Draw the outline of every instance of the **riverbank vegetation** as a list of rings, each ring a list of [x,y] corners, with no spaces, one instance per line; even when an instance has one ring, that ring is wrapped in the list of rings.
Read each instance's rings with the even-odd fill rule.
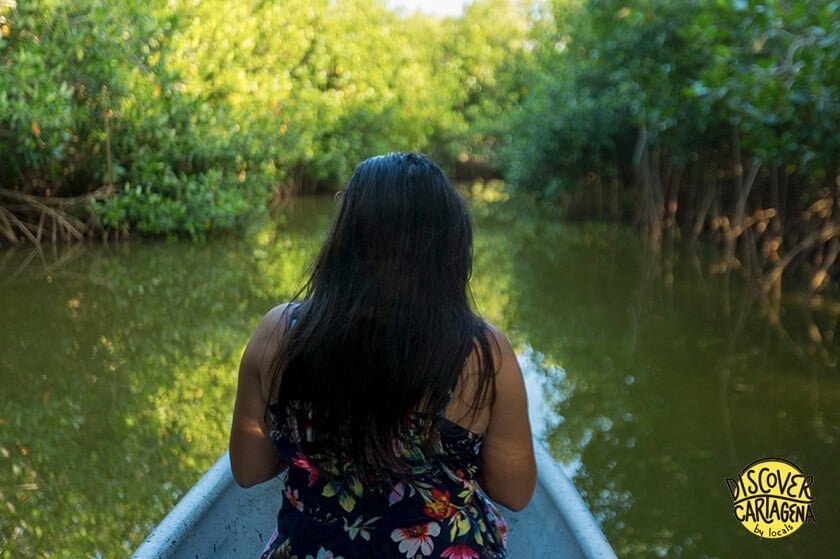
[[[579,2],[554,2],[537,23],[537,67],[530,81],[532,91],[514,117],[507,146],[509,179],[519,186],[561,203],[567,217],[633,220],[657,243],[664,240],[709,238],[722,248],[719,271],[742,268],[760,277],[764,289],[778,294],[783,273],[796,267],[804,271],[812,291],[820,289],[840,273],[840,157],[840,8],[836,2],[789,0],[747,0],[696,2],[590,0]]]
[[[396,14],[376,0],[293,0],[281,3],[257,1],[106,1],[3,0],[0,4],[0,67],[0,238],[9,243],[100,234],[183,235],[199,238],[212,230],[233,228],[290,192],[313,192],[337,188],[361,159],[376,153],[409,148],[428,152],[454,172],[487,159],[491,146],[486,139],[521,96],[517,82],[528,64],[520,63],[528,28],[526,8],[498,0],[478,2],[457,19]]]
[[[337,189],[358,161],[376,153],[405,149],[429,152],[456,178],[505,177],[512,195],[530,195],[560,208],[564,218],[635,222],[656,245],[707,239],[721,248],[718,271],[742,269],[757,277],[766,292],[779,295],[782,277],[798,271],[813,292],[825,288],[840,274],[840,136],[840,8],[836,2],[796,0],[669,1],[663,0],[557,0],[534,3],[512,0],[474,0],[459,19],[395,13],[376,0],[261,2],[126,0],[115,5],[104,0],[0,0],[0,240],[3,244],[133,234],[200,238],[215,230],[234,229],[290,194]]]

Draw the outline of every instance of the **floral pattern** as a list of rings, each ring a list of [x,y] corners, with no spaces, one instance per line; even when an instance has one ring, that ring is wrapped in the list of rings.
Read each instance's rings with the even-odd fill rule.
[[[377,482],[370,474],[355,470],[348,456],[325,460],[326,455],[314,440],[311,426],[312,408],[309,403],[291,402],[283,409],[273,406],[269,408],[271,435],[278,453],[290,465],[276,529],[261,559],[355,559],[359,558],[454,559],[501,559],[507,557],[506,548],[507,527],[497,509],[481,490],[477,482],[483,437],[443,418],[416,413],[408,416],[404,424],[406,435],[398,445],[412,470],[409,479],[394,485]],[[417,434],[424,421],[436,421],[441,439],[430,456],[428,449],[421,448]]]
[[[391,539],[399,544],[399,551],[405,554],[409,559],[417,556],[419,550],[424,557],[431,555],[434,548],[433,538],[440,534],[440,526],[435,522],[430,522],[421,525],[394,529],[391,534]]]
[[[463,544],[456,544],[448,547],[441,553],[441,558],[452,559],[478,559],[478,555],[475,550],[468,546]]]

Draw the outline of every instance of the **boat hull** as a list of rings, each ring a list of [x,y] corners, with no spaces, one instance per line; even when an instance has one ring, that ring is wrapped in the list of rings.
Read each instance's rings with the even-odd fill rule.
[[[258,557],[273,532],[283,484],[282,476],[249,489],[242,489],[234,482],[230,470],[229,455],[225,453],[167,516],[133,555],[134,559],[171,559],[216,557],[223,558]],[[572,483],[559,468],[541,444],[536,444],[539,478],[535,494],[530,504],[520,512],[512,512],[500,507],[509,527],[508,547],[510,559],[589,558],[613,559],[615,555],[606,538]]]

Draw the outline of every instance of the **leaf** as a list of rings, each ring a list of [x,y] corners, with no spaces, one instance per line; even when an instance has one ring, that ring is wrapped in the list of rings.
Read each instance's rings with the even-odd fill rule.
[[[470,525],[469,521],[466,516],[462,516],[457,523],[458,532],[458,536],[466,535],[470,530]]]
[[[350,512],[355,508],[356,501],[351,495],[347,493],[342,491],[340,495],[339,500],[341,506],[346,512]]]
[[[403,482],[399,482],[394,488],[390,494],[388,499],[389,501],[389,505],[393,505],[399,502],[404,498],[405,494],[405,485]]]
[[[328,497],[332,497],[338,494],[334,482],[332,482],[326,485],[325,485],[322,491],[322,496]]]
[[[482,546],[484,542],[483,541],[483,537],[481,533],[481,531],[477,525],[474,531],[474,539],[476,543],[480,546]]]
[[[353,476],[350,480],[349,485],[349,489],[357,496],[362,496],[364,492],[364,488],[360,481],[357,477]]]

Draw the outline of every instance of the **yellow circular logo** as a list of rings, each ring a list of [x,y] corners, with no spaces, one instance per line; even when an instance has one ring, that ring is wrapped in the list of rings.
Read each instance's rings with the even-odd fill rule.
[[[760,537],[772,539],[788,536],[797,530],[806,522],[815,520],[812,509],[813,497],[812,492],[813,476],[805,475],[798,466],[787,460],[779,458],[763,458],[746,466],[738,479],[726,478],[726,482],[734,502],[734,515],[748,531]]]

